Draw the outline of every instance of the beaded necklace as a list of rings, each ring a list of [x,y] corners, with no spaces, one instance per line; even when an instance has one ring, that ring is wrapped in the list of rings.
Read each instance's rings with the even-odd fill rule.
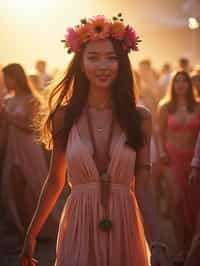
[[[96,167],[99,173],[100,180],[100,194],[101,204],[104,210],[104,217],[100,220],[99,225],[100,229],[105,232],[109,232],[110,231],[112,227],[112,223],[110,219],[109,220],[108,206],[110,195],[111,178],[108,174],[108,167],[110,160],[110,151],[111,143],[113,135],[114,127],[114,117],[112,113],[112,119],[109,131],[106,148],[106,151],[103,164],[101,163],[98,156],[97,149],[96,140],[94,136],[94,132],[91,117],[88,106],[87,106],[86,110],[86,114],[89,132],[93,148],[93,158],[96,165]]]

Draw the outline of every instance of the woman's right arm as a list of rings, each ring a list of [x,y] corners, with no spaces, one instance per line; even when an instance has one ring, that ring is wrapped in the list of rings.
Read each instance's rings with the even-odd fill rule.
[[[65,153],[66,149],[63,144],[62,139],[58,136],[54,138],[53,143],[53,148],[49,172],[46,180],[41,192],[36,209],[31,222],[28,228],[25,239],[24,246],[22,253],[22,258],[25,256],[29,264],[27,266],[31,265],[31,260],[34,254],[34,248],[37,237],[42,227],[46,221],[56,202],[63,188],[65,183],[66,167],[66,160]]]

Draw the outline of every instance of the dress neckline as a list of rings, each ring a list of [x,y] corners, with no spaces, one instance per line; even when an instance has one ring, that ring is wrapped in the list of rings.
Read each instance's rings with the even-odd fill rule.
[[[104,113],[110,113],[114,110],[111,108],[98,109],[94,107],[89,107],[87,108],[91,111],[89,112],[94,112],[99,114]],[[84,110],[86,111],[86,107]]]
[[[79,131],[78,124],[77,126],[76,122],[74,126],[78,136],[79,141],[82,146],[86,151],[92,162],[94,168],[97,174],[98,178],[100,178],[99,172],[97,168],[96,164],[92,155],[90,151],[88,146],[83,142]],[[115,153],[115,152],[121,141],[123,136],[124,136],[124,132],[122,131],[121,131],[115,143],[114,142],[114,146],[112,142],[111,144],[109,152],[110,154],[110,160],[107,168],[109,172],[110,170],[110,168],[113,162],[114,157]]]

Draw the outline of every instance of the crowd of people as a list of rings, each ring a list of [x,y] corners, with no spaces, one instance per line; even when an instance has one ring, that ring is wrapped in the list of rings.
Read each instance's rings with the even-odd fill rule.
[[[167,211],[168,217],[172,223],[176,240],[177,251],[173,258],[174,262],[181,263],[185,262],[185,266],[198,266],[200,259],[199,255],[200,247],[200,199],[199,195],[200,181],[200,80],[200,66],[191,66],[188,58],[181,58],[174,67],[168,63],[164,64],[159,72],[154,69],[150,60],[146,59],[139,62],[138,69],[134,68],[132,72],[138,97],[137,105],[146,107],[150,110],[152,117],[152,134],[150,144],[150,148],[152,168],[151,174],[154,187],[157,213],[161,214],[160,200],[162,196],[162,182],[166,183],[167,196],[166,200],[168,205]],[[48,174],[50,153],[38,140],[38,132],[36,132],[34,122],[37,111],[43,106],[51,86],[48,86],[54,78],[46,72],[46,61],[40,60],[36,63],[35,72],[27,75],[22,65],[15,63],[1,66],[0,73],[0,192],[1,204],[9,218],[15,226],[22,244],[24,237],[36,208],[39,196]],[[63,204],[56,204],[40,234],[40,238],[56,238],[59,220]],[[84,121],[87,117],[87,107],[77,126],[73,131],[74,135],[69,135],[69,140],[72,146],[72,141],[77,138],[76,132],[86,132]],[[102,121],[99,131],[110,121],[110,114],[100,113],[94,110],[89,120],[94,119]],[[70,174],[84,176],[81,169],[82,165],[73,166],[72,156],[68,158],[71,164]],[[79,158],[89,164],[91,159],[84,154],[86,151],[83,146]],[[80,112],[81,99],[73,104],[77,109],[71,116],[76,120],[76,112]],[[62,115],[56,122],[56,128],[62,127],[59,123],[63,122]],[[59,237],[62,238],[67,226],[64,224]],[[59,238],[58,253],[62,251],[63,247]],[[122,150],[123,156],[128,156],[128,150]],[[61,256],[56,265],[63,265]],[[120,133],[120,129],[116,129],[116,138]],[[65,194],[65,199],[70,192],[70,187]],[[84,188],[77,188],[73,195],[78,194],[78,190]],[[67,219],[68,214],[64,213],[63,219]],[[90,111],[94,108],[91,101]],[[148,265],[143,262],[137,265]],[[73,153],[71,146],[67,148]],[[103,139],[99,139],[99,143],[103,142]],[[112,241],[121,241],[117,238]],[[75,226],[70,228],[75,231]],[[77,249],[74,245],[70,248]],[[97,148],[101,148],[97,142]],[[88,212],[82,215],[88,216]],[[93,238],[93,243],[97,245]],[[122,208],[126,208],[125,204]]]

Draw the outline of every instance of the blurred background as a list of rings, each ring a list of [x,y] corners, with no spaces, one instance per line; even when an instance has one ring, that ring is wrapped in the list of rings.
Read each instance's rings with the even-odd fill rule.
[[[102,0],[75,0],[71,1],[67,0],[36,0],[32,1],[22,0],[0,0],[0,63],[4,65],[13,61],[22,63],[29,72],[38,58],[48,61],[48,67],[51,71],[55,68],[62,68],[70,58],[65,52],[62,43],[59,41],[63,38],[66,27],[79,23],[80,18],[98,14],[103,14],[109,17],[115,16],[118,12],[122,12],[125,21],[135,26],[143,41],[140,47],[140,52],[133,55],[131,59],[137,64],[144,57],[149,57],[156,68],[160,68],[163,62],[169,62],[175,67],[178,58],[183,57],[189,58],[192,64],[198,63],[200,58],[200,50],[198,47],[200,40],[199,18],[200,4],[200,0],[151,0],[147,1],[125,0],[114,0],[110,1]]]

